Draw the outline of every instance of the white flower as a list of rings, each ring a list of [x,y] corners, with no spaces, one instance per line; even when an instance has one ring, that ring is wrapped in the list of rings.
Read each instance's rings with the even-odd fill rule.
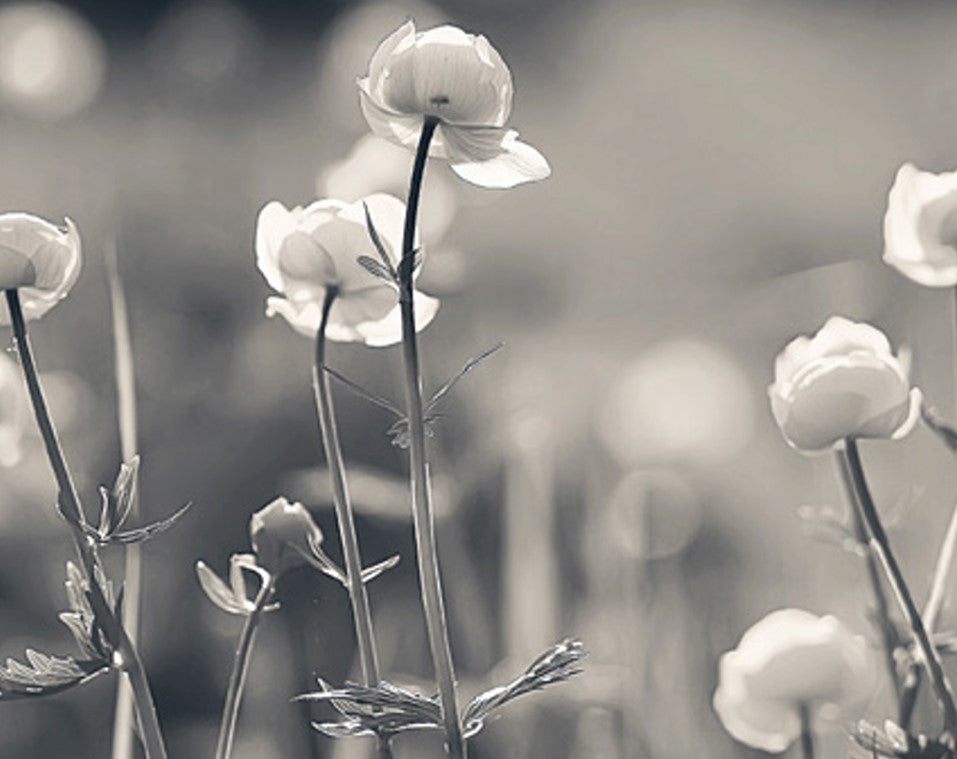
[[[884,219],[885,261],[916,282],[930,287],[951,287],[957,285],[957,192],[957,172],[935,174],[919,170],[908,162],[899,169],[888,197],[888,206]]]
[[[371,346],[391,345],[401,339],[400,311],[395,283],[374,276],[357,262],[360,255],[380,261],[366,224],[364,203],[394,266],[401,250],[405,205],[393,196],[375,194],[350,204],[335,200],[319,200],[305,208],[286,209],[280,202],[270,202],[260,211],[256,233],[257,265],[271,287],[283,295],[267,298],[267,315],[280,314],[301,334],[314,338],[320,325],[323,304],[327,288],[336,287],[337,295],[331,307],[326,334],[330,340],[362,342]],[[427,325],[437,311],[438,300],[418,292],[414,300],[417,330]]]
[[[425,117],[438,118],[439,124],[430,147],[430,156],[448,159],[453,170],[462,178],[476,185],[492,188],[508,188],[526,182],[544,179],[551,173],[548,163],[536,149],[518,140],[518,132],[504,127],[511,112],[513,88],[511,74],[503,59],[484,36],[468,34],[454,26],[442,26],[418,33],[410,19],[381,43],[370,61],[368,75],[358,81],[361,109],[375,134],[415,150]]]
[[[18,289],[23,313],[27,320],[41,317],[69,292],[78,277],[81,263],[81,246],[78,231],[70,219],[65,219],[66,229],[62,230],[47,221],[27,213],[13,212],[0,214],[0,290]],[[0,317],[0,323],[10,324],[9,314],[4,303]]]
[[[893,354],[886,336],[875,327],[836,316],[830,318],[813,338],[801,336],[793,340],[778,356],[775,363],[775,381],[768,389],[773,414],[787,442],[799,451],[810,452],[824,450],[847,438],[880,438],[899,439],[910,432],[918,418],[921,400],[920,390],[911,387],[905,363]]]
[[[862,701],[869,696],[876,683],[876,667],[872,653],[863,638],[854,634],[833,616],[818,617],[804,610],[789,608],[771,612],[745,632],[736,649],[722,655],[719,666],[719,683],[713,698],[713,706],[723,725],[734,738],[747,745],[769,752],[783,752],[800,734],[800,708],[805,707],[813,714],[833,718],[839,716],[841,709]]]

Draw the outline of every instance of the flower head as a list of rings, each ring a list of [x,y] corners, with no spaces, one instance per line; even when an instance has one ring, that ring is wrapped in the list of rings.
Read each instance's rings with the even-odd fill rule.
[[[951,287],[957,285],[957,172],[935,174],[919,170],[913,164],[907,163],[900,168],[889,194],[887,210],[884,219],[885,250],[883,260],[916,282],[930,287]]]
[[[551,173],[548,163],[536,149],[518,140],[518,132],[504,127],[511,112],[513,88],[511,73],[501,56],[482,35],[471,35],[449,24],[419,33],[410,19],[381,43],[371,59],[367,76],[358,81],[362,112],[375,134],[410,148],[415,148],[425,117],[437,120],[438,126],[430,148],[430,155],[449,160],[452,169],[463,179],[483,187],[506,188],[529,181],[544,179]]]
[[[81,263],[81,246],[78,231],[70,219],[65,220],[66,229],[61,229],[42,219],[27,213],[15,212],[0,214],[0,290],[18,289],[25,319],[35,319],[41,317],[66,295],[78,277]],[[9,324],[9,314],[4,304],[0,317],[0,323]]]
[[[713,699],[713,706],[725,728],[737,741],[768,752],[783,752],[800,733],[800,709],[804,707],[815,713],[825,712],[824,716],[836,716],[840,709],[861,701],[869,695],[875,683],[876,669],[872,654],[863,638],[855,635],[833,616],[819,617],[804,610],[789,608],[771,612],[745,632],[736,649],[722,655],[719,667],[719,684]]]
[[[270,286],[283,295],[267,298],[267,315],[280,314],[301,334],[314,338],[320,325],[324,300],[329,289],[335,288],[336,296],[331,306],[326,334],[332,340],[362,342],[371,346],[391,345],[402,338],[396,283],[374,275],[357,261],[363,256],[374,260],[378,259],[366,220],[366,210],[373,222],[379,238],[395,263],[400,252],[405,208],[402,202],[389,195],[375,194],[350,204],[335,200],[319,200],[304,208],[287,209],[279,202],[271,201],[260,211],[256,233],[257,265]],[[415,299],[417,328],[427,326],[437,310],[439,301],[420,292]]]
[[[918,418],[921,400],[920,390],[911,387],[905,362],[895,356],[885,335],[872,326],[835,316],[829,319],[813,338],[801,336],[793,340],[778,356],[775,363],[775,379],[769,390],[773,414],[787,442],[799,451],[810,452],[824,450],[847,438],[883,438],[898,439],[910,432]]]
[[[272,574],[278,574],[287,569],[303,564],[315,565],[314,548],[323,542],[323,534],[306,508],[299,502],[290,503],[285,497],[279,497],[252,515],[249,525],[251,543],[256,555],[256,563]]]

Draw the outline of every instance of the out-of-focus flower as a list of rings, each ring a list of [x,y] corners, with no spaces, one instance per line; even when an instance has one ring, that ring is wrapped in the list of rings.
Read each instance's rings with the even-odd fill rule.
[[[257,564],[255,555],[249,554],[233,554],[230,558],[229,581],[228,585],[207,565],[202,560],[196,562],[196,573],[201,586],[209,599],[219,608],[229,613],[239,615],[248,615],[254,610],[255,604],[249,593],[244,575],[245,571],[253,572],[258,576],[261,584],[268,584],[271,580],[270,573]],[[264,607],[268,611],[278,608],[278,604],[274,603]]]
[[[337,295],[331,307],[326,334],[332,340],[361,342],[371,346],[391,345],[401,339],[401,326],[396,283],[376,276],[357,262],[363,256],[374,261],[379,261],[366,221],[366,209],[394,266],[401,249],[405,205],[396,198],[383,194],[375,194],[350,204],[335,200],[319,200],[305,208],[286,209],[280,202],[271,201],[260,211],[256,234],[257,265],[270,286],[283,296],[267,298],[267,315],[280,314],[301,334],[314,338],[320,325],[324,299],[328,288],[335,287]],[[417,329],[426,326],[437,312],[438,300],[419,292],[415,300]]]
[[[599,417],[599,431],[608,448],[623,465],[630,467],[678,463],[713,464],[734,458],[748,442],[753,432],[754,412],[751,388],[745,375],[734,359],[719,347],[696,339],[682,338],[661,342],[648,348],[622,371],[612,387]]]
[[[887,210],[884,219],[885,250],[883,260],[914,281],[930,287],[951,287],[957,285],[957,172],[935,174],[917,169],[913,164],[907,163],[900,168],[889,194]]]
[[[22,458],[21,443],[26,426],[28,402],[24,392],[23,381],[15,361],[3,352],[0,356],[0,466],[7,467],[15,466]]]
[[[285,497],[278,497],[253,515],[249,524],[251,542],[259,565],[274,575],[287,569],[303,564],[315,565],[315,547],[321,546],[323,534],[309,512],[301,503],[288,501]]]
[[[807,708],[812,715],[837,720],[842,710],[868,698],[876,682],[876,667],[873,656],[864,639],[854,634],[833,616],[819,617],[802,609],[788,608],[770,613],[746,631],[735,650],[725,653],[720,659],[718,687],[713,697],[713,706],[724,726],[733,737],[744,744],[773,753],[783,752],[801,731],[800,709]]]
[[[919,417],[921,394],[917,388],[911,388],[905,363],[893,354],[886,336],[873,326],[836,316],[830,318],[813,338],[802,336],[794,339],[778,356],[775,363],[775,381],[768,389],[773,414],[787,442],[799,451],[812,452],[827,449],[846,438],[883,438],[898,439],[909,433]]]
[[[358,81],[361,109],[375,134],[415,150],[425,117],[438,118],[439,124],[430,147],[430,156],[448,159],[452,169],[462,178],[476,185],[492,188],[508,188],[525,182],[545,179],[551,172],[544,157],[533,147],[518,140],[518,132],[504,127],[511,111],[513,90],[511,74],[503,59],[484,36],[468,34],[456,27],[447,25],[417,33],[414,24],[410,19],[381,43],[370,61],[368,75]]]
[[[47,221],[26,213],[13,212],[0,214],[0,290],[18,289],[25,319],[39,318],[66,296],[78,277],[81,263],[81,246],[78,231],[70,219],[65,219],[66,229],[62,230]],[[0,323],[9,324],[9,314],[4,303]]]
[[[28,116],[52,120],[60,119],[79,112],[93,101],[103,84],[106,67],[105,46],[94,28],[72,10],[53,2],[17,2],[0,8],[0,85],[0,101]]]
[[[345,158],[326,167],[317,179],[318,196],[339,198],[347,202],[353,202],[373,193],[382,192],[397,196],[404,196],[408,189],[413,159],[410,152],[380,137],[367,133],[355,143]],[[438,241],[448,229],[456,213],[456,198],[449,179],[440,172],[426,172],[420,204],[418,227],[427,245]]]

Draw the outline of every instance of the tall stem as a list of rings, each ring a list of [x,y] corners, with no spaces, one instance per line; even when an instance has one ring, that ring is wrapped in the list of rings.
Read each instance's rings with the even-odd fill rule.
[[[243,689],[248,671],[256,631],[266,604],[274,589],[274,579],[271,575],[268,581],[263,580],[254,602],[254,607],[245,619],[237,646],[223,710],[215,755],[215,759],[226,759],[230,756],[234,739]]]
[[[886,596],[884,592],[877,561],[873,552],[868,548],[870,537],[862,516],[861,510],[857,503],[857,492],[852,474],[845,456],[838,453],[837,460],[838,469],[850,508],[851,516],[855,539],[866,548],[864,559],[874,601],[873,614],[873,621],[881,636],[885,666],[899,709],[901,705],[901,684],[898,677],[894,653],[899,644],[898,634],[891,619]]]
[[[944,730],[952,741],[957,727],[957,711],[952,690],[944,672],[937,652],[930,640],[919,612],[897,562],[868,488],[856,441],[848,438],[843,452],[857,496],[856,501],[870,536],[870,544],[884,568],[886,575],[911,630],[917,649],[932,686],[943,716]]]
[[[802,702],[799,706],[800,730],[801,728],[800,740],[803,759],[814,759],[814,749],[813,732],[811,724],[810,713],[808,705]]]
[[[332,486],[334,504],[346,571],[347,587],[351,603],[361,669],[364,684],[371,687],[378,685],[380,680],[368,594],[361,575],[362,566],[352,505],[349,496],[345,475],[345,470],[328,375],[324,370],[325,358],[326,329],[330,310],[337,295],[336,288],[328,288],[323,304],[321,321],[316,338],[313,385],[323,444]]]
[[[99,565],[95,542],[85,536],[79,526],[84,519],[79,497],[48,410],[34,361],[17,289],[9,289],[5,293],[18,355],[39,429],[58,488],[59,503],[67,517],[76,549],[84,569],[91,592],[97,602],[94,606],[111,615],[113,619],[101,620],[103,629],[115,629],[119,631],[119,640],[115,641],[120,665],[129,678],[139,718],[147,759],[166,759],[166,750],[147,677],[138,651],[108,603],[97,579],[97,569]]]
[[[134,367],[126,299],[118,268],[115,245],[111,245],[106,256],[112,314],[119,431],[121,456],[123,462],[130,463],[137,454],[137,427]],[[142,578],[142,554],[140,545],[133,543],[125,547],[123,626],[132,644],[136,645],[138,640]],[[133,759],[134,741],[133,718],[133,696],[131,686],[125,678],[118,678],[117,683],[111,759]],[[134,515],[138,512],[138,488],[133,487],[134,499],[130,513]]]
[[[429,146],[438,122],[430,117],[425,117],[413,165],[404,228],[399,297],[401,312],[406,401],[410,434],[410,472],[414,526],[420,589],[431,654],[438,688],[446,738],[446,750],[452,759],[465,759],[466,747],[459,720],[454,672],[443,599],[435,535],[435,523],[425,446],[425,431],[414,305],[414,247],[417,211]]]

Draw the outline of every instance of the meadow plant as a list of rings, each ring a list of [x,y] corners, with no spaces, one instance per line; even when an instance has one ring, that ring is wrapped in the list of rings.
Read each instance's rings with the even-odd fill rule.
[[[434,407],[470,371],[502,345],[480,352],[425,400],[417,334],[436,317],[439,301],[414,287],[425,260],[416,221],[428,158],[445,159],[458,176],[480,187],[507,188],[548,177],[551,169],[542,155],[506,126],[514,95],[510,70],[488,40],[447,25],[419,33],[410,20],[390,35],[371,56],[368,75],[357,81],[361,111],[375,134],[414,152],[406,202],[378,191],[351,202],[325,198],[291,210],[273,200],[259,214],[255,238],[256,265],[275,294],[267,298],[267,316],[281,315],[296,332],[314,341],[312,381],[323,455],[326,462],[344,564],[341,568],[323,551],[324,535],[305,506],[280,496],[253,514],[249,522],[250,550],[230,556],[227,580],[200,560],[195,567],[200,586],[215,607],[243,619],[227,689],[214,756],[221,759],[231,756],[257,630],[265,615],[280,608],[276,582],[287,571],[308,565],[344,587],[350,600],[361,682],[335,685],[320,677],[318,692],[299,695],[299,700],[329,703],[337,718],[313,726],[330,737],[375,736],[378,756],[391,757],[393,736],[408,729],[441,732],[448,756],[465,759],[468,739],[480,731],[490,715],[512,699],[576,675],[585,650],[572,638],[550,647],[509,682],[486,689],[466,704],[459,703],[438,557],[427,439],[433,436]],[[26,213],[0,214],[0,287],[6,296],[0,319],[10,325],[28,393],[58,490],[57,511],[73,537],[78,561],[66,562],[69,610],[60,615],[83,654],[59,657],[27,648],[25,663],[10,658],[0,669],[0,701],[59,693],[112,670],[121,673],[114,724],[113,759],[133,757],[133,734],[140,736],[147,759],[165,759],[167,750],[137,642],[142,572],[138,544],[169,530],[187,510],[188,505],[157,522],[136,527],[140,462],[137,441],[132,352],[124,293],[113,256],[109,261],[122,462],[113,486],[100,488],[100,515],[95,523],[88,520],[46,403],[27,333],[27,321],[43,316],[68,294],[80,271],[80,235],[69,219],[63,229]],[[389,433],[397,447],[408,450],[412,514],[420,595],[436,682],[436,693],[420,693],[394,684],[381,672],[367,584],[399,562],[396,554],[369,566],[363,562],[330,382],[333,378],[398,416]],[[404,369],[405,409],[368,391],[327,364],[327,340],[376,347],[401,344]],[[99,553],[117,546],[126,551],[124,582],[110,579]],[[11,465],[18,461],[16,413],[10,412],[11,430],[4,430],[0,463]]]
[[[788,445],[806,456],[832,452],[849,506],[849,519],[839,519],[819,513],[805,514],[813,522],[828,521],[844,546],[865,560],[872,599],[870,614],[896,711],[878,728],[863,720],[848,732],[868,756],[911,757],[955,757],[957,750],[957,702],[941,658],[953,649],[948,637],[934,633],[957,542],[957,509],[941,543],[928,599],[921,610],[891,546],[885,525],[867,481],[860,451],[861,440],[898,441],[910,433],[921,418],[952,451],[957,452],[957,430],[924,403],[923,393],[910,382],[910,351],[893,352],[886,336],[877,327],[833,315],[813,337],[798,336],[778,355],[769,392],[772,414]],[[839,724],[882,690],[868,663],[869,650],[834,617],[819,618],[800,609],[774,611],[746,632],[737,649],[722,656],[713,706],[728,732],[742,743],[776,754],[798,741],[805,759],[814,757],[814,731],[826,723]],[[957,173],[931,174],[906,163],[898,172],[889,194],[884,224],[884,261],[918,284],[936,288],[957,286],[957,252],[954,221],[957,216]],[[930,736],[912,727],[921,685],[925,678],[938,708],[940,728]]]

